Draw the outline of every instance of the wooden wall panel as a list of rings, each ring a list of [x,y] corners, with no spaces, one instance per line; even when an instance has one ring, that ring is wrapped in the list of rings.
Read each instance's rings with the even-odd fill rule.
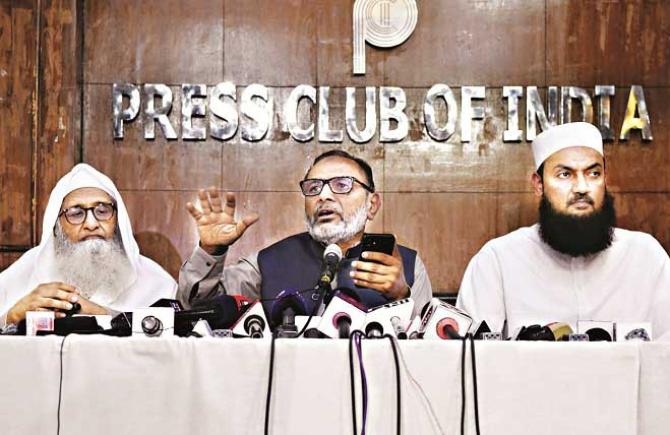
[[[416,30],[406,43],[389,51],[385,64],[385,83],[401,86],[430,86],[435,83],[459,84],[464,85],[485,84],[489,86],[513,85],[534,85],[541,86],[545,85],[544,56],[544,2],[535,0],[489,1],[453,0],[446,2],[442,0],[422,0],[418,3],[419,19]],[[367,53],[375,49],[368,47]]]
[[[34,136],[33,121],[33,105],[36,97],[37,39],[36,25],[37,15],[35,2],[25,2],[21,4],[2,2],[0,6],[0,245],[5,247],[14,246],[28,246],[32,243],[31,230],[32,209],[31,205],[32,153]],[[9,262],[13,256],[9,255],[5,261]]]
[[[639,84],[650,86],[666,86],[670,85],[670,16],[670,9],[666,1],[643,0],[611,1],[598,0],[547,0],[547,69],[548,83],[569,83],[573,85],[592,86],[596,84],[612,84],[620,86]]]
[[[20,225],[37,233],[46,196],[57,178],[81,158],[114,178],[126,198],[141,250],[161,263],[174,275],[196,242],[195,227],[183,206],[197,188],[212,185],[239,192],[241,209],[260,212],[261,219],[230,252],[231,261],[303,228],[303,201],[296,184],[314,157],[324,150],[341,147],[370,161],[384,199],[383,211],[370,230],[395,232],[401,241],[422,252],[437,291],[456,292],[468,260],[489,239],[536,222],[537,200],[529,187],[532,159],[529,143],[504,143],[501,136],[506,128],[506,102],[502,97],[502,85],[539,85],[543,100],[548,85],[585,87],[592,95],[595,84],[618,86],[612,102],[612,125],[618,135],[631,84],[644,84],[655,140],[645,144],[635,132],[630,141],[606,144],[609,189],[615,193],[621,226],[652,232],[668,250],[670,243],[668,207],[670,187],[670,110],[666,103],[670,98],[670,2],[647,0],[514,0],[510,1],[420,0],[418,28],[404,45],[386,50],[366,45],[366,75],[352,76],[352,3],[339,0],[198,0],[187,2],[176,0],[42,0],[39,15],[33,12],[38,2],[18,2],[9,15],[6,1],[0,8],[0,60],[11,59],[12,69],[0,64],[1,114],[11,113],[21,135],[0,125],[0,165],[0,237],[10,233],[22,244],[36,243]],[[170,84],[175,96],[170,118],[179,134],[180,83],[214,84],[225,80],[233,81],[240,91],[251,82],[267,85],[274,101],[273,127],[264,140],[253,143],[242,141],[239,130],[231,141],[166,141],[158,128],[156,141],[144,141],[141,120],[126,125],[126,139],[113,141],[111,119],[111,83],[117,82]],[[379,143],[378,134],[367,144],[344,143],[295,142],[283,128],[283,104],[293,87],[300,84],[331,86],[331,126],[343,128],[344,86],[400,86],[406,91],[411,132],[401,143]],[[460,107],[460,86],[481,85],[487,88],[486,100],[473,103],[486,106],[486,119],[472,121],[473,141],[462,145],[460,126],[446,144],[430,140],[423,125],[423,100],[430,85],[442,82],[451,85]],[[15,25],[18,8],[23,13],[21,35],[9,37],[4,28]],[[17,58],[6,50],[18,41],[33,51]],[[300,114],[302,121],[316,121],[317,111],[302,104]],[[26,200],[5,199],[28,187]],[[520,125],[524,125],[525,98],[520,105]],[[39,59],[39,77],[33,75],[37,65],[25,59]],[[359,116],[363,115],[362,95],[358,95]],[[18,106],[5,103],[10,94]],[[30,220],[30,198],[36,203]],[[14,257],[2,253],[5,265]],[[4,163],[16,157],[19,165]],[[36,180],[31,196],[31,176]]]
[[[247,85],[253,83],[261,83],[267,86],[282,86],[316,82],[316,30],[317,26],[315,13],[318,2],[311,0],[285,0],[280,3],[273,0],[225,0],[224,37],[224,71],[225,79],[239,85]],[[289,33],[290,37],[280,37]]]
[[[204,142],[200,141],[166,140],[158,124],[156,126],[156,139],[152,141],[143,139],[143,125],[138,121],[125,125],[125,138],[121,140],[113,140],[111,114],[111,104],[112,84],[85,85],[84,120],[85,125],[83,159],[87,162],[116,180],[120,189],[148,189],[191,190],[210,185],[220,186],[221,158],[222,142],[210,140]],[[181,99],[180,87],[173,86],[171,89],[174,97],[173,108],[169,118],[178,135],[180,135],[179,123]],[[200,119],[195,122],[205,122]]]
[[[23,253],[21,252],[0,252],[0,272],[7,268],[17,260],[18,260]]]
[[[223,76],[223,0],[85,0],[85,79],[87,83],[139,82],[146,83],[166,83],[170,84],[219,82]]]
[[[34,241],[38,242],[41,236],[42,218],[51,191],[60,177],[69,171],[75,163],[79,161],[80,129],[80,89],[79,85],[80,45],[77,18],[77,0],[46,0],[41,3],[41,38],[39,86],[40,91],[38,107],[38,134],[35,152],[35,194],[36,204]]]

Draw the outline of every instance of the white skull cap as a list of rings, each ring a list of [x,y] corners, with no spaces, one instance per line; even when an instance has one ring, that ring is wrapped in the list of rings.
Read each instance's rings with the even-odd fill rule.
[[[586,122],[574,122],[551,127],[537,136],[532,143],[532,148],[536,171],[546,159],[554,153],[566,148],[580,146],[591,148],[604,156],[602,136],[598,128],[591,124]]]

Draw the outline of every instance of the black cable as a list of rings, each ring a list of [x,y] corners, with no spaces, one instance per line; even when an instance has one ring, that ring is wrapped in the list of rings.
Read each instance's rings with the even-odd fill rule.
[[[62,338],[62,340],[59,353],[60,363],[59,388],[58,398],[57,415],[57,435],[61,434],[60,433],[61,419],[61,408],[62,396],[63,374],[63,351],[64,345],[67,335]]]
[[[466,340],[462,338],[461,357],[461,396],[462,400],[461,407],[461,412],[460,431],[461,435],[465,435],[465,413],[466,395],[465,372],[465,368]]]
[[[480,435],[479,419],[478,400],[478,392],[477,381],[476,366],[475,345],[475,341],[473,335],[468,333],[467,336],[470,340],[472,373],[473,389],[474,410],[475,416],[475,420],[476,434]]]
[[[322,289],[320,288],[316,291],[320,292],[319,298],[314,307],[301,331],[297,334],[296,338],[302,337],[307,329],[312,319],[316,314],[321,305],[326,293],[326,289]]]
[[[401,403],[401,385],[400,370],[397,345],[395,337],[390,334],[383,335],[390,340],[392,348],[394,359],[395,366],[396,384],[396,396],[397,422],[396,420],[397,427],[396,431],[397,435],[401,435],[401,430],[402,426],[401,419],[401,412],[402,408]]]
[[[275,344],[276,336],[273,332],[271,341],[270,360],[267,392],[266,401],[265,413],[264,430],[264,434],[267,435],[269,434],[269,420],[270,408],[272,392],[272,385],[274,364],[275,354]]]
[[[353,361],[353,339],[355,335],[358,331],[353,331],[349,338],[349,357],[350,379],[351,394],[352,412],[353,435],[357,435],[357,425],[356,410],[355,387],[354,362]]]

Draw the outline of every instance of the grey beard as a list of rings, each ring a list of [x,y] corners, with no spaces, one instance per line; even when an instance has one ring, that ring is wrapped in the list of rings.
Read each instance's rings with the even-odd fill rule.
[[[94,239],[77,242],[70,241],[58,222],[55,229],[55,262],[62,280],[67,284],[74,286],[79,290],[84,298],[89,299],[93,298],[93,302],[106,303],[114,301],[124,289],[126,281],[132,274],[133,270],[124,250],[118,226],[111,240]]]
[[[309,216],[305,215],[305,225],[311,237],[316,240],[327,245],[346,241],[352,239],[355,235],[364,230],[367,220],[368,205],[367,202],[357,209],[354,213],[337,223],[316,223],[316,216]]]

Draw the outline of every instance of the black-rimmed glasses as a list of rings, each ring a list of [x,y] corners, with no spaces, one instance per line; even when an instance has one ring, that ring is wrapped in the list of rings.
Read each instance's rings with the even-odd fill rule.
[[[364,188],[370,192],[374,192],[373,188],[353,177],[349,176],[341,176],[328,179],[308,179],[302,180],[299,184],[303,195],[308,196],[315,196],[320,194],[325,184],[327,184],[332,192],[336,194],[346,194],[352,191],[355,182],[359,184]]]
[[[92,211],[94,217],[97,221],[102,222],[110,220],[114,216],[116,208],[114,204],[110,203],[100,202],[92,207],[83,207],[78,205],[64,209],[59,214],[59,216],[64,215],[67,222],[73,225],[81,225],[86,219],[88,212]]]

